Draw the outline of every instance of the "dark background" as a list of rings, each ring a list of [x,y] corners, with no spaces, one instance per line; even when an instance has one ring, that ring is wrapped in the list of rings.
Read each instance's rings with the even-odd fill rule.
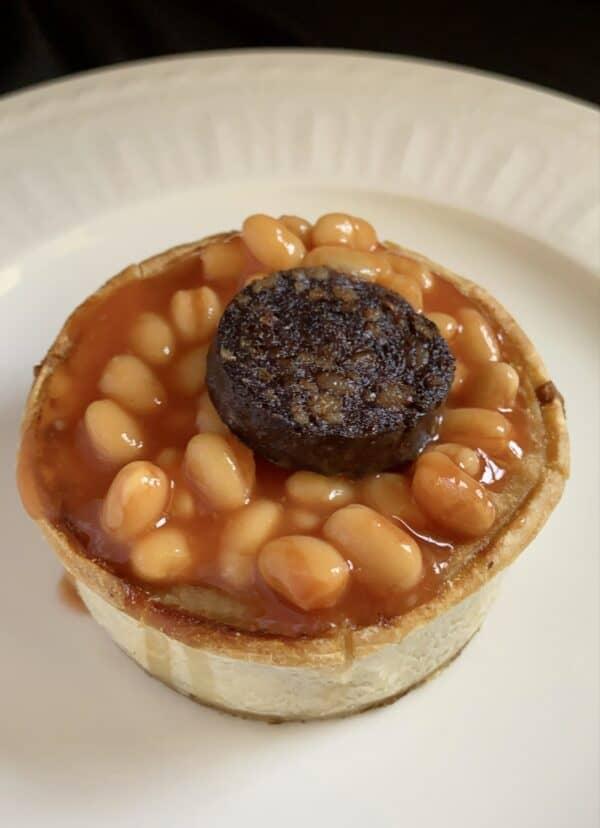
[[[440,60],[512,76],[594,102],[600,102],[600,2],[492,3],[439,2],[423,0],[384,2],[377,0],[322,0],[318,3],[259,0],[27,0],[0,0],[3,36],[0,52],[0,92],[14,91],[31,84],[104,65],[174,53],[241,47],[322,47],[364,49]]]

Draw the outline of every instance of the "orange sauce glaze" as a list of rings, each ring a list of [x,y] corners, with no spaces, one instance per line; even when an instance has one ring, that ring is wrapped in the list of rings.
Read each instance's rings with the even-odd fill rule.
[[[128,565],[128,547],[109,538],[99,524],[99,510],[116,470],[102,463],[90,448],[82,427],[82,418],[89,403],[102,397],[97,386],[107,360],[117,354],[131,352],[128,341],[132,325],[141,312],[154,311],[168,318],[170,298],[176,290],[203,285],[203,265],[199,253],[192,253],[149,280],[132,280],[105,297],[91,299],[67,324],[67,333],[73,344],[66,361],[53,378],[51,392],[40,418],[23,436],[18,475],[22,499],[33,518],[45,517],[77,537],[85,554],[130,582],[148,586],[136,580]],[[451,539],[445,538],[432,526],[419,532],[399,522],[418,540],[424,559],[424,576],[412,591],[385,596],[373,594],[352,579],[348,590],[333,609],[302,612],[278,597],[256,574],[254,588],[237,597],[246,605],[252,629],[291,636],[313,635],[341,625],[362,626],[387,620],[429,600],[439,589],[454,549]],[[168,391],[168,403],[149,415],[136,415],[145,432],[144,458],[154,460],[161,449],[172,446],[183,451],[189,439],[197,433],[195,422],[198,395],[191,397],[179,395],[172,382],[173,361],[164,366],[151,366]],[[187,584],[209,585],[228,591],[218,572],[216,556],[224,515],[209,512],[199,501],[194,518],[178,520],[167,517],[169,525],[183,529],[194,552],[194,566],[182,580]],[[285,503],[285,482],[290,473],[256,456],[256,486],[252,497],[264,496]],[[452,286],[437,275],[433,289],[424,292],[425,312],[439,311],[452,314],[461,307],[474,306]],[[528,450],[528,420],[524,398],[520,392],[513,410],[503,412],[513,424],[515,440],[521,450]],[[510,472],[510,463],[485,458],[482,480],[494,490],[501,490]],[[212,283],[225,305],[242,286],[249,275],[265,269],[249,255],[246,270],[239,278],[224,285]],[[181,468],[173,473],[175,489],[185,476]],[[459,397],[451,401],[452,406],[465,405]],[[182,354],[188,346],[180,346]]]

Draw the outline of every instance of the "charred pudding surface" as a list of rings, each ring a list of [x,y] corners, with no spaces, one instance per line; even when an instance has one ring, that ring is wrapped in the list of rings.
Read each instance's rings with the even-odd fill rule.
[[[455,360],[435,324],[416,312],[400,295],[380,285],[356,279],[322,266],[280,272],[256,281],[237,294],[225,310],[209,354],[207,384],[213,401],[226,424],[247,444],[267,458],[286,467],[307,468],[327,474],[345,473],[357,476],[370,470],[377,471],[413,459],[429,437],[429,422],[419,435],[412,432],[425,415],[437,409],[450,391]]]
[[[19,466],[20,489],[29,513],[56,526],[79,551],[164,606],[245,629],[287,636],[317,635],[339,626],[360,627],[387,621],[429,600],[496,534],[535,485],[544,448],[539,405],[518,356],[494,320],[439,272],[379,241],[365,221],[334,213],[314,224],[250,216],[242,233],[219,238],[115,279],[72,315],[43,366],[35,390],[36,408],[24,431]],[[247,393],[264,397],[270,387],[268,357],[292,362],[283,366],[266,414],[252,419],[253,434],[261,425],[271,436],[300,434],[307,461],[289,470],[271,462],[233,432],[242,433],[229,408],[214,409],[209,355],[221,347],[219,323],[236,313],[229,335],[248,339],[234,386],[250,378]],[[310,471],[310,459],[326,453],[321,438],[331,441],[333,458],[344,440],[365,439],[363,458],[380,450],[367,429],[394,422],[403,438],[425,421],[432,442],[416,460],[378,471],[326,474]],[[361,317],[357,339],[315,322],[296,297],[324,286],[338,291],[340,304],[357,295],[359,308],[380,312],[382,295],[390,314],[367,322],[384,326],[386,349]],[[264,286],[279,285],[289,304],[271,329],[277,334],[258,354],[253,332],[258,316],[243,316],[244,296],[261,301]],[[394,324],[406,325],[430,359],[420,368],[416,347],[404,352],[401,338],[393,351]],[[344,379],[342,402],[311,410],[335,390],[339,372]],[[324,362],[303,366],[298,357],[312,348]],[[373,369],[359,372],[355,358],[362,350]],[[301,422],[281,416],[281,405],[289,413],[298,401]],[[270,414],[281,417],[285,428],[273,431]],[[373,407],[350,404],[376,394]],[[308,315],[302,326],[292,308]],[[305,377],[311,383],[303,395],[298,392]],[[269,276],[283,271],[299,272],[297,276]],[[345,459],[358,456],[352,444]]]

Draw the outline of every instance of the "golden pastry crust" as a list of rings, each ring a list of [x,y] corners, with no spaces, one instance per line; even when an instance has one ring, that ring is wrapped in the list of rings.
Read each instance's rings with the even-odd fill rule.
[[[536,535],[559,500],[569,472],[569,446],[564,407],[560,395],[548,393],[550,377],[534,346],[516,322],[499,303],[482,288],[419,254],[387,242],[388,247],[419,261],[451,283],[491,318],[502,333],[505,342],[518,357],[521,369],[534,390],[547,386],[538,404],[544,429],[545,462],[541,463],[536,481],[525,499],[480,553],[476,555],[428,602],[382,625],[374,625],[352,631],[340,630],[324,635],[294,639],[246,631],[161,602],[152,592],[125,580],[109,571],[103,562],[86,557],[75,535],[43,518],[38,520],[46,536],[70,574],[118,609],[135,619],[158,630],[188,646],[226,657],[288,667],[340,667],[385,645],[401,641],[412,631],[430,622],[478,590],[515,559]],[[218,239],[225,240],[232,235],[228,233],[213,236],[198,242],[179,246],[127,268],[108,282],[75,311],[72,318],[129,280],[150,278],[178,259]],[[48,379],[67,356],[72,346],[67,333],[68,320],[39,367],[25,409],[23,429],[34,429],[44,402]]]

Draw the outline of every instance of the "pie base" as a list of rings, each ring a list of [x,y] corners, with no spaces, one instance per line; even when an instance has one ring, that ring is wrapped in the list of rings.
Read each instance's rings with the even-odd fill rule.
[[[312,667],[272,665],[219,654],[209,649],[192,647],[121,611],[80,581],[75,585],[90,614],[108,633],[119,647],[147,672],[175,690],[201,703],[236,715],[273,722],[296,721],[342,717],[392,702],[432,676],[456,657],[479,629],[498,592],[501,576],[497,576],[476,592],[397,642],[387,644],[360,658],[348,658],[347,663],[334,667]]]

